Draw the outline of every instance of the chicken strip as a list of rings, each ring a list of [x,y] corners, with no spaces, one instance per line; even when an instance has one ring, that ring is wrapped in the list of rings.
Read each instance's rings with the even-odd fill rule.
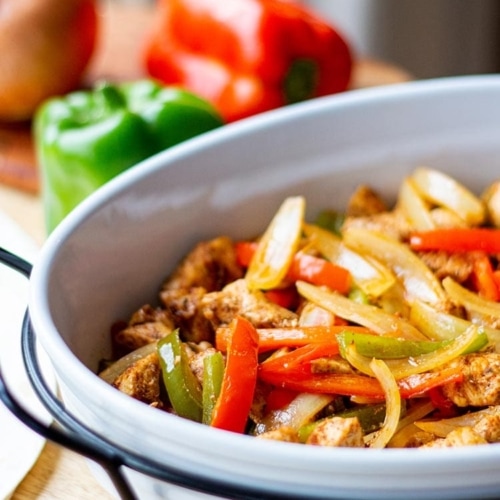
[[[121,373],[113,383],[114,387],[132,397],[148,404],[158,407],[162,407],[162,402],[160,398],[161,376],[161,371],[159,358],[157,352],[153,352],[134,363]]]
[[[458,365],[461,370],[464,374],[464,379],[460,382],[450,383],[443,386],[443,394],[459,407],[476,406],[492,406],[500,404],[500,354],[494,353],[476,353],[460,357],[451,362],[452,365]]]
[[[357,417],[350,418],[336,417],[331,417],[320,422],[314,427],[305,444],[315,445],[337,447],[364,447],[363,430]]]
[[[203,312],[204,316],[210,321],[214,330],[223,325],[227,325],[238,315],[245,317],[257,328],[268,328],[284,326],[297,326],[298,322],[298,315],[268,300],[260,290],[249,290],[245,279],[240,279],[226,286],[222,291],[210,293],[204,296],[202,300]]]

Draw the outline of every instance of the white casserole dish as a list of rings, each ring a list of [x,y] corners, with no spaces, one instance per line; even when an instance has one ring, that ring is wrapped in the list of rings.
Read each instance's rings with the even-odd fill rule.
[[[29,308],[33,327],[53,363],[63,389],[63,397],[75,415],[91,429],[124,448],[181,470],[196,473],[199,489],[217,495],[203,480],[209,478],[247,493],[249,498],[265,498],[274,494],[283,498],[420,499],[497,498],[500,493],[500,445],[434,450],[402,450],[330,449],[269,442],[212,429],[157,411],[116,391],[94,375],[99,361],[110,353],[109,325],[156,297],[158,288],[167,274],[196,241],[226,233],[236,238],[253,235],[263,230],[283,199],[289,195],[304,194],[311,217],[324,207],[342,208],[356,186],[368,182],[387,196],[394,195],[403,177],[421,164],[448,172],[477,193],[500,174],[500,76],[479,76],[426,81],[352,92],[308,102],[257,116],[198,137],[151,158],[120,176],[82,203],[50,236],[33,268]],[[186,489],[173,492],[169,484],[131,471],[128,475],[139,498],[201,498],[200,494]]]

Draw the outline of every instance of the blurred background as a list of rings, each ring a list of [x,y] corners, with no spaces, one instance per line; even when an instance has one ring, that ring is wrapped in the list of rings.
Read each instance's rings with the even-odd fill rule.
[[[316,10],[322,12],[343,31],[359,55],[377,58],[402,66],[409,71],[417,78],[427,78],[456,75],[499,72],[500,68],[500,2],[495,0],[306,0],[304,2]]]
[[[425,78],[482,73],[493,73],[500,72],[500,2],[495,0],[301,0],[334,23],[342,30],[359,56],[374,58],[398,65],[406,69],[417,78]],[[154,3],[156,0],[110,0],[125,3]]]

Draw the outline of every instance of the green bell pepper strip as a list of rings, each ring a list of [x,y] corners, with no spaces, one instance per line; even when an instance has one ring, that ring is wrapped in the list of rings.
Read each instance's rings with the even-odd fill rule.
[[[202,390],[200,385],[190,367],[185,344],[181,341],[178,329],[158,341],[157,351],[160,359],[160,363],[164,384],[167,391],[170,402],[176,414],[182,417],[198,422],[202,422]]]
[[[37,110],[34,120],[34,138],[37,160],[41,171],[43,200],[47,230],[49,234],[71,210],[96,189],[125,170],[158,152],[198,135],[223,125],[222,118],[208,102],[193,94],[179,88],[165,87],[151,80],[146,79],[117,85],[101,84],[92,89],[73,92],[65,96],[49,99]]]
[[[220,393],[224,372],[224,358],[221,352],[218,351],[204,357],[203,362],[204,371],[203,372],[202,397],[203,415],[202,422],[207,425],[211,425],[213,411]]]
[[[344,330],[336,335],[341,355],[345,358],[345,349],[351,344],[355,344],[357,352],[366,357],[370,357],[380,359],[393,359],[413,357],[429,353],[446,346],[455,340],[453,339],[448,339],[440,341],[414,341],[391,337],[360,333]],[[478,351],[488,344],[488,337],[484,331],[480,331],[476,339],[464,354]]]

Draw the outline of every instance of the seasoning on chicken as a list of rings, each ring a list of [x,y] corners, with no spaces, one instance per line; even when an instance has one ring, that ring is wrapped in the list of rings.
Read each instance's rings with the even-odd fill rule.
[[[153,406],[160,407],[163,405],[160,398],[160,388],[161,370],[158,356],[156,352],[153,352],[148,355],[136,361],[120,374],[114,382],[113,386],[128,395],[134,398]]]
[[[421,448],[433,448],[456,447],[487,444],[489,443],[470,426],[465,426],[463,427],[459,427],[453,430],[444,438],[437,439],[424,444]]]
[[[331,417],[320,422],[316,425],[306,441],[306,444],[335,447],[364,447],[363,434],[363,430],[357,417],[346,418],[340,417]]]
[[[127,325],[115,330],[113,336],[113,340],[115,347],[119,353],[132,351],[157,340],[169,334],[175,327],[173,320],[167,311],[161,308],[154,308],[149,305],[145,305],[133,314]]]
[[[220,326],[229,324],[235,316],[239,315],[245,317],[257,328],[269,328],[283,326],[296,326],[298,323],[298,315],[268,300],[262,291],[258,290],[249,290],[246,282],[243,278],[228,285],[220,292],[215,292],[205,295],[202,300],[204,315],[211,323],[215,330]]]
[[[181,262],[174,272],[164,283],[162,289],[162,299],[164,293],[173,290],[188,290],[199,287],[203,288],[208,292],[220,290],[229,283],[243,277],[243,269],[237,263],[233,242],[229,237],[221,236],[208,241],[204,241],[197,244]]]
[[[384,212],[366,216],[356,217],[346,217],[342,229],[343,230],[353,227],[366,229],[382,233],[398,241],[403,241],[407,239],[411,231],[411,227],[403,213],[399,210],[396,209],[389,212]]]
[[[264,439],[280,441],[285,442],[299,443],[299,439],[298,434],[296,430],[290,427],[286,426],[282,426],[277,429],[275,429],[256,435],[256,439]]]
[[[419,252],[420,259],[433,271],[437,278],[441,280],[448,276],[452,277],[456,282],[463,283],[470,278],[473,268],[473,261],[469,254],[463,253],[452,253],[441,251],[431,251],[427,252]]]
[[[346,211],[346,216],[351,217],[360,217],[369,216],[389,211],[389,208],[379,194],[372,188],[366,185],[360,185],[354,192],[349,199]]]
[[[244,270],[237,264],[233,241],[227,237],[219,237],[212,240],[199,243],[194,248],[183,260],[171,276],[164,284],[160,293],[160,298],[166,309],[173,317],[176,325],[180,328],[185,339],[192,342],[211,341],[213,337],[213,329],[202,313],[201,300],[206,293],[220,290],[227,284],[242,277]]]
[[[478,407],[483,406],[491,406],[500,404],[500,354],[496,353],[486,353],[470,354],[456,358],[450,364],[450,366],[459,366],[464,374],[464,378],[462,382],[451,383],[443,386],[443,392],[446,397],[459,407],[474,406]]]

